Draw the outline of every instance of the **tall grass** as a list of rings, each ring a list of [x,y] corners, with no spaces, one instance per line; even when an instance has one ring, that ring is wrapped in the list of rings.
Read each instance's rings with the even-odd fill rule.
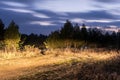
[[[28,57],[39,56],[41,51],[39,50],[41,49],[36,48],[33,46],[25,46],[24,50],[20,51],[22,50],[0,50],[0,59],[10,59],[17,58]]]

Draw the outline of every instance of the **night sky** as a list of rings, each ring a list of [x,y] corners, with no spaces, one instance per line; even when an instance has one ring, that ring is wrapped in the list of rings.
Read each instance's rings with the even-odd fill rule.
[[[66,19],[69,19],[73,24],[78,23],[79,23],[80,26],[83,23],[90,27],[97,27],[114,29],[118,29],[119,26],[120,28],[120,0],[0,0],[0,18],[5,24],[5,26],[9,26],[8,25],[13,19],[19,26],[21,34],[22,33],[28,34],[32,33],[39,34],[48,34],[52,31],[60,29],[63,25],[65,23]]]

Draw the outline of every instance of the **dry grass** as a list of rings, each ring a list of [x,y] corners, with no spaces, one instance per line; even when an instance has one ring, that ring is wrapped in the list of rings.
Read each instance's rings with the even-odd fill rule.
[[[92,50],[79,51],[79,50],[74,52],[70,50],[66,49],[68,50],[49,50],[45,52],[45,55],[37,56],[31,56],[27,57],[25,56],[31,52],[32,54],[39,55],[37,52],[39,51],[37,49],[36,52],[34,50],[30,51],[28,50],[22,53],[19,53],[23,56],[15,55],[12,55],[12,57],[10,57],[8,55],[8,53],[6,54],[2,53],[0,59],[1,57],[0,64],[0,80],[10,80],[8,79],[15,80],[87,80],[111,80],[108,78],[108,77],[112,78],[115,77],[114,79],[110,79],[113,80],[117,80],[119,77],[119,72],[116,71],[120,69],[116,67],[120,67],[119,65],[120,59],[118,57],[120,54],[114,51],[101,51],[97,52]],[[112,67],[113,71],[109,71],[112,69],[108,67],[112,65],[112,63],[113,65]],[[8,56],[9,57],[7,57],[8,58],[2,56]],[[23,53],[26,54],[24,57]],[[117,64],[113,64],[115,62]],[[13,53],[9,53],[12,54],[14,54]],[[14,53],[16,54],[18,54],[18,53]],[[18,56],[18,58],[14,58],[17,57]],[[118,60],[119,60],[119,61],[115,61]],[[114,69],[115,67],[115,71]],[[99,78],[100,77],[102,78]]]
[[[6,50],[0,50],[0,60],[3,59],[12,59],[17,58],[15,59],[19,58],[28,57],[32,57],[40,55],[40,50],[39,49],[32,46],[25,46],[25,49],[22,51],[16,50],[18,51],[12,51],[8,50],[10,51]]]

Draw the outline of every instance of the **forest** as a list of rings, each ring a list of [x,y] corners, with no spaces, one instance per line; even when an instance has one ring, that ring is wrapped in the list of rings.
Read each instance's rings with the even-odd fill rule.
[[[5,27],[1,19],[0,21],[0,49],[13,49],[17,50],[17,49],[21,50],[24,49],[24,46],[27,45],[33,46],[38,48],[41,49],[46,49],[63,48],[63,49],[68,48],[74,48],[78,49],[85,48],[101,48],[112,49],[119,50],[120,48],[120,33],[118,29],[118,32],[114,32],[105,31],[95,28],[89,28],[87,29],[85,24],[81,24],[81,26],[77,23],[74,25],[68,20],[67,19],[63,26],[60,30],[57,30],[48,35],[48,36],[41,34],[40,35],[32,33],[30,35],[26,34],[23,34],[19,32],[19,26],[13,21],[12,20],[8,27]]]

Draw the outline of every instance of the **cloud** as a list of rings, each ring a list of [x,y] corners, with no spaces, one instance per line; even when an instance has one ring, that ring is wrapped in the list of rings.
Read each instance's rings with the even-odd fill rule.
[[[65,0],[44,0],[42,1],[43,0],[39,1],[37,3],[37,1],[33,3],[35,4],[33,4],[35,8],[41,10],[41,9],[45,10],[49,10],[57,12],[83,12],[93,10],[97,8],[92,6],[93,0],[69,0],[71,1]],[[80,4],[81,3],[83,4]]]
[[[119,28],[116,26],[110,25],[109,27],[105,27],[104,30],[109,31],[113,31],[118,32],[118,31],[120,28]]]
[[[3,10],[9,10],[14,12],[23,13],[33,13],[33,11],[25,9],[19,8],[3,8]]]
[[[93,0],[95,1],[105,3],[114,3],[120,1],[118,0]]]
[[[50,17],[44,14],[40,13],[33,12],[32,14],[34,17],[43,18],[50,18]]]
[[[109,23],[113,21],[114,20],[111,20],[107,19],[109,20],[105,19],[101,19],[97,20],[86,20],[86,22],[100,22],[101,24],[101,22],[105,23]]]
[[[52,22],[48,21],[33,21],[29,23],[32,24],[37,24],[43,26],[50,26],[57,25]]]
[[[33,0],[0,0],[2,1],[11,2],[24,3],[33,3],[35,1]],[[36,1],[37,1],[38,0],[36,0]]]
[[[21,8],[3,8],[3,10],[8,10],[19,13],[29,13],[35,17],[42,18],[50,18],[50,17],[44,14],[35,12],[35,11],[30,10]]]
[[[114,15],[118,15],[116,16],[120,17],[120,10],[117,8],[120,8],[120,7],[116,7],[116,9],[113,9],[108,12]]]
[[[52,30],[53,31],[54,31],[60,28],[61,26],[60,27],[59,23],[55,23],[58,21],[56,19],[56,22],[54,22],[54,20],[50,18],[46,19],[47,18],[41,18],[35,17],[30,14],[26,13],[21,13],[23,14],[19,13],[15,13],[17,12],[1,9],[0,10],[0,19],[2,19],[5,24],[6,28],[8,26],[12,19],[13,20],[14,20],[16,24],[20,25],[19,26],[19,29],[21,33],[28,34],[32,33],[41,34],[50,34]],[[37,23],[31,24],[29,23],[34,21],[39,21]],[[41,23],[39,23],[40,20]],[[46,24],[44,23],[47,22]],[[44,25],[39,25],[42,24]],[[48,25],[49,24],[51,25]],[[49,26],[46,26],[47,25]]]
[[[68,13],[69,17],[70,18],[74,18],[87,19],[118,19],[118,16],[114,15],[110,13],[105,10],[94,10],[92,11],[84,12],[72,13]]]
[[[86,21],[84,20],[79,18],[78,18],[71,19],[72,22],[77,23],[84,23]]]
[[[64,24],[65,23],[65,19],[63,22],[63,20],[59,20],[58,23],[60,23]]]
[[[15,2],[7,1],[1,1],[1,3],[12,7],[27,7],[27,5],[22,3]]]

